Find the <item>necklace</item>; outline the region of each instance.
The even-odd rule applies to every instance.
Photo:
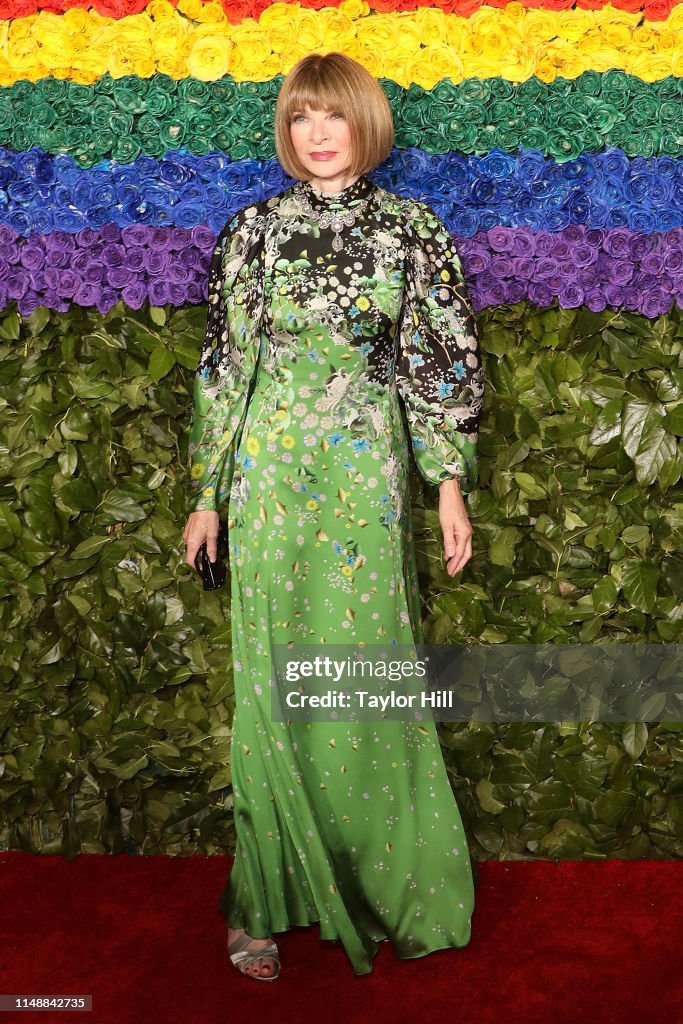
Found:
[[[346,210],[316,210],[310,202],[301,185],[297,184],[295,188],[296,198],[304,214],[323,228],[331,227],[334,233],[332,241],[332,249],[336,252],[342,249],[343,243],[339,233],[344,226],[352,226],[357,218],[364,212],[370,200],[369,196],[359,202],[354,208]]]

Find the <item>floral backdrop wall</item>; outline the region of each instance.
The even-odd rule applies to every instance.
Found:
[[[434,206],[458,236],[476,308],[528,299],[536,306],[624,308],[655,318],[680,301],[683,286],[681,133],[680,129],[683,8],[671,2],[604,4],[451,2],[429,6],[404,0],[343,0],[340,4],[177,2],[75,4],[65,1],[44,4],[5,2],[0,70],[0,170],[2,233],[0,300],[27,315],[39,305],[64,311],[74,304],[105,311],[120,300],[130,307],[201,302],[212,239],[231,213],[252,198],[273,193],[289,182],[273,160],[272,109],[280,79],[300,57],[314,50],[340,49],[362,62],[385,86],[397,119],[396,150],[375,178],[391,189],[418,195]]]
[[[181,556],[190,388],[203,333],[208,265],[216,236],[233,211],[290,183],[274,158],[272,115],[282,78],[299,58],[312,51],[341,50],[365,65],[386,90],[396,121],[395,147],[373,180],[433,205],[456,237],[479,326],[488,387],[480,444],[480,487],[467,504],[475,528],[474,555],[461,580],[451,581],[442,565],[437,510],[416,488],[416,522],[427,639],[431,642],[677,642],[683,638],[683,319],[683,3],[437,0],[178,1],[0,0],[0,621],[4,638],[0,667],[0,844],[49,851],[224,851],[232,836],[229,744],[232,707],[229,594],[204,594]],[[661,723],[651,711],[635,723],[453,723],[440,731],[476,856],[679,856],[683,850],[683,713]]]

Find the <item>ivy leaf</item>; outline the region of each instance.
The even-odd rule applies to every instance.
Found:
[[[193,342],[191,338],[181,338],[175,341],[173,349],[177,363],[191,370],[195,370],[198,364],[200,353],[199,347]]]
[[[627,792],[611,789],[601,795],[595,805],[595,813],[600,820],[616,828],[622,823],[625,816],[635,802],[636,794],[631,791]]]
[[[590,443],[597,446],[603,445],[620,435],[622,430],[619,418],[614,416],[612,413],[602,410],[598,415],[592,430],[589,436]]]
[[[667,429],[672,433],[683,438],[683,404],[679,404],[675,409],[667,409],[664,419],[664,423]]]
[[[174,352],[165,347],[158,347],[152,353],[149,360],[148,368],[154,382],[157,383],[172,369],[176,362],[176,358]]]
[[[612,576],[606,575],[601,578],[595,585],[591,594],[594,611],[598,614],[603,614],[613,608],[616,602],[618,594],[618,588],[616,582]]]
[[[521,491],[524,496],[532,500],[540,500],[547,497],[547,492],[541,483],[532,474],[521,471],[514,473],[514,478],[519,486]]]
[[[97,505],[98,499],[98,494],[95,488],[89,481],[82,478],[76,478],[68,481],[58,492],[61,500],[67,508],[79,511],[92,509]]]
[[[73,645],[75,641],[74,638],[64,634],[55,642],[50,642],[48,647],[36,658],[37,665],[48,665],[53,664],[63,659],[65,655]]]
[[[149,490],[153,490],[159,487],[163,482],[167,474],[166,469],[160,468],[155,470],[147,482],[147,487]]]
[[[630,756],[635,760],[639,757],[647,745],[648,735],[648,730],[647,725],[643,722],[637,722],[633,723],[627,723],[624,727],[622,734],[622,741],[625,749]]]
[[[15,341],[19,339],[21,327],[19,317],[15,309],[8,314],[5,314],[0,324],[0,339],[7,340]]]
[[[146,511],[130,495],[120,492],[111,492],[100,505],[98,509],[98,522],[105,524],[111,524],[121,522],[132,523],[146,518]]]
[[[22,531],[20,518],[10,508],[6,502],[0,502],[0,548],[10,548],[14,543],[16,538],[20,536]]]
[[[35,336],[39,334],[50,321],[51,317],[51,312],[47,307],[39,306],[32,312],[25,322],[30,333]]]
[[[149,310],[150,317],[153,323],[159,326],[165,326],[167,319],[165,307],[157,307],[150,305]]]
[[[111,535],[105,536],[93,536],[85,539],[74,549],[70,556],[75,559],[85,559],[98,552],[104,547],[112,541]]]
[[[622,441],[624,449],[634,462],[638,482],[645,485],[654,483],[664,465],[677,456],[677,444],[675,438],[664,429],[662,413],[652,404],[639,401],[630,401],[624,408],[622,422]]]
[[[122,780],[128,780],[133,778],[148,765],[149,761],[148,757],[143,754],[119,766],[113,767],[110,769],[115,776]]]
[[[513,527],[506,527],[496,533],[495,538],[489,546],[488,555],[491,562],[497,565],[504,566],[513,566],[515,558],[515,545],[518,539],[518,531]]]
[[[94,428],[94,425],[90,415],[86,409],[79,405],[72,405],[69,409],[60,426],[60,431],[65,438],[71,440],[86,440]]]
[[[645,542],[649,543],[651,537],[649,528],[642,525],[632,525],[624,530],[621,535],[622,538],[625,543],[633,546]]]
[[[480,806],[486,811],[493,814],[498,814],[505,809],[505,804],[496,799],[493,794],[495,788],[492,782],[487,779],[480,779],[475,788],[475,789]]]
[[[622,563],[622,587],[625,597],[637,608],[644,612],[653,612],[656,603],[657,585],[661,574],[658,566],[649,561],[630,559]]]

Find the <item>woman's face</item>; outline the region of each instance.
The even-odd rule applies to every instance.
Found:
[[[307,107],[293,112],[290,124],[290,134],[293,147],[302,166],[308,171],[311,184],[321,191],[340,191],[356,180],[358,176],[349,174],[349,168],[352,160],[351,135],[348,123],[343,114],[334,110],[313,110]]]

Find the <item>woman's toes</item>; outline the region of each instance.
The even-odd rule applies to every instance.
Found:
[[[245,968],[245,972],[252,976],[272,977],[276,971],[275,964],[271,957],[266,956],[254,962]],[[273,939],[253,939],[250,944],[251,950],[257,950],[259,946],[264,947]],[[244,929],[228,929],[228,946],[240,934],[244,934]]]

